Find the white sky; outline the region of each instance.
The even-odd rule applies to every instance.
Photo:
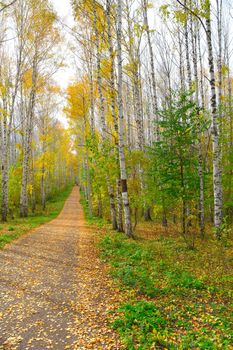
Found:
[[[51,0],[51,2],[54,6],[59,15],[65,18],[69,21],[70,17],[72,17],[72,10],[70,2],[70,0]]]
[[[69,59],[70,55],[69,50],[69,42],[71,38],[70,37],[66,30],[61,31],[65,36],[67,43],[63,43],[62,46],[62,50],[63,50],[62,54],[64,57],[64,62],[67,66],[62,69],[60,69],[58,73],[56,75],[56,79],[61,87],[65,89],[74,75],[74,71],[72,68],[72,64],[70,60]],[[72,14],[72,8],[70,2],[70,0],[50,0],[54,7],[58,15],[61,22],[68,26],[72,28],[74,25],[74,20]]]
[[[55,79],[58,85],[62,88],[63,92],[63,97],[61,102],[60,111],[59,115],[57,116],[60,121],[66,126],[67,126],[66,118],[62,110],[65,103],[65,91],[69,83],[73,80],[75,72],[72,66],[72,62],[70,58],[71,54],[69,51],[69,41],[72,39],[64,28],[61,33],[65,36],[65,42],[61,46],[61,53],[65,66],[64,68],[60,68],[58,72],[55,75]],[[56,11],[61,22],[68,26],[72,28],[74,25],[74,20],[72,14],[72,8],[69,0],[50,0],[55,10]]]

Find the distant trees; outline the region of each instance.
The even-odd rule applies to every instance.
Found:
[[[2,220],[6,221],[9,214],[19,210],[22,217],[27,216],[30,209],[35,211],[35,205],[41,202],[44,209],[49,195],[59,188],[63,187],[66,181],[61,174],[64,170],[57,167],[56,160],[60,159],[60,166],[66,169],[66,176],[71,179],[74,175],[70,173],[69,168],[74,160],[71,150],[71,142],[66,135],[66,151],[62,150],[64,146],[61,141],[58,148],[56,137],[63,139],[66,133],[54,116],[56,110],[59,93],[59,89],[51,78],[53,74],[58,68],[59,59],[55,55],[55,49],[61,39],[56,23],[56,16],[53,10],[46,0],[34,1],[17,0],[3,4],[0,13],[2,23],[0,51],[1,58],[0,79],[0,131],[1,161],[1,212]]]

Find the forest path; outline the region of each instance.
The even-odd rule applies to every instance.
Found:
[[[79,201],[79,190],[76,186],[67,200],[61,213],[56,219],[36,229],[13,243],[0,252],[0,349],[9,350],[28,349],[41,350],[52,349],[56,350],[73,349],[119,349],[117,337],[107,324],[108,312],[115,297],[108,284],[108,278],[103,266],[96,256],[94,241],[95,237],[95,232],[85,224],[83,211]]]

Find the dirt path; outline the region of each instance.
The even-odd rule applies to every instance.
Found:
[[[53,221],[40,227],[29,234],[21,238],[0,252],[0,349],[44,350],[49,349],[61,350],[66,349],[120,349],[116,335],[108,327],[107,323],[108,311],[115,297],[111,290],[108,286],[109,282],[103,266],[96,256],[93,241],[95,239],[94,232],[85,225],[82,208],[79,202],[79,192],[76,186],[66,202],[61,214]]]

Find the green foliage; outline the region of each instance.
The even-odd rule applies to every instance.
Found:
[[[198,154],[197,150],[198,144],[198,123],[200,123],[201,131],[205,130],[207,126],[202,117],[196,105],[192,100],[192,93],[182,93],[180,94],[174,93],[171,105],[165,107],[160,112],[160,116],[159,127],[161,131],[161,137],[160,141],[154,143],[150,151],[150,157],[151,165],[148,171],[148,177],[149,187],[157,201],[157,205],[159,204],[168,211],[172,207],[176,207],[176,212],[187,224],[188,220],[188,215],[195,219],[198,213],[196,209],[199,197],[197,189],[199,188],[198,163]],[[183,227],[183,234],[186,234],[187,227]]]
[[[84,212],[85,218],[88,223],[89,224],[93,224],[99,227],[99,228],[103,227],[106,222],[104,219],[93,215],[91,217],[89,212],[88,201],[85,199],[84,194],[81,190],[81,198],[80,202],[82,205]]]
[[[161,335],[160,331],[166,327],[167,322],[160,310],[156,308],[155,304],[152,302],[143,301],[139,301],[134,304],[127,303],[122,306],[119,311],[122,317],[114,321],[113,327],[119,331],[128,349],[137,349],[134,346],[135,342],[140,344],[140,349],[148,349],[148,346],[168,346],[164,336]]]
[[[10,169],[9,178],[9,182],[8,186],[9,190],[8,197],[9,195],[9,208],[13,211],[15,212],[20,200],[21,180],[21,167],[18,163],[17,166],[15,168],[11,167]]]
[[[194,151],[195,144],[197,140],[197,113],[195,104],[190,99],[190,95],[174,96],[172,106],[160,111],[161,120],[159,123],[161,130],[161,141],[155,143],[151,152],[152,160],[152,175],[155,176],[158,182],[158,186],[165,197],[171,197],[176,199],[183,198],[188,200],[196,196],[196,189],[198,184],[197,163],[197,155]]]
[[[204,283],[198,279],[193,276],[188,272],[177,269],[176,270],[167,272],[166,275],[168,277],[170,286],[172,287],[179,288],[202,289],[204,288]]]
[[[122,240],[122,235],[118,234],[114,239],[112,237],[106,236],[100,244],[102,255],[103,258],[111,260],[112,266],[114,266],[112,273],[113,277],[119,279],[125,286],[137,289],[139,294],[145,294],[151,297],[153,297],[157,294],[158,290],[154,285],[154,281],[148,270],[148,262],[151,258],[150,252],[142,249],[136,243],[127,241],[126,239]]]
[[[199,330],[196,325],[197,319],[194,311],[204,312],[201,308],[197,307],[196,309],[188,307],[181,311],[172,303],[166,303],[162,306],[160,302],[154,302],[141,300],[130,303],[125,303],[118,311],[120,316],[113,323],[113,327],[118,330],[127,349],[139,349],[143,350],[155,348],[176,349],[183,349],[187,350],[192,349],[227,349],[233,339],[233,335],[230,329],[230,321],[224,321],[219,317],[207,317],[202,313],[203,319]],[[217,334],[216,330],[220,331],[220,334]],[[182,334],[179,330],[184,331]]]
[[[17,234],[3,234],[5,235],[0,235],[0,248],[2,248],[7,244],[11,242],[13,240],[18,237]]]
[[[161,14],[164,19],[167,19],[169,17],[170,13],[169,8],[170,6],[166,4],[167,5],[163,5],[159,7],[161,8],[159,9]]]

